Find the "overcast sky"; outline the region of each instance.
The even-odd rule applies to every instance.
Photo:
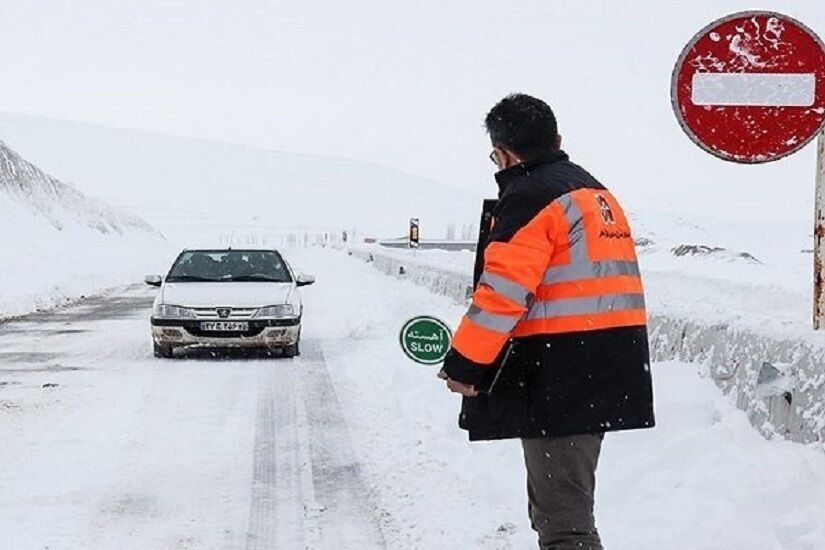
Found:
[[[695,147],[680,131],[668,103],[670,72],[680,50],[695,32],[717,17],[754,7],[752,1],[725,0],[683,1],[468,1],[424,0],[405,2],[359,0],[341,1],[81,1],[3,2],[0,8],[0,51],[4,77],[0,92],[0,110],[240,143],[281,150],[320,153],[381,163],[468,189],[493,190],[488,145],[482,126],[483,115],[496,100],[510,91],[523,91],[543,97],[556,109],[567,151],[637,206],[750,217],[807,215],[813,183],[813,146],[791,159],[763,167],[737,167],[715,159]],[[794,16],[825,36],[825,11],[820,0],[783,0],[766,6]],[[738,209],[712,204],[730,195],[730,189],[749,190]],[[788,190],[788,204],[774,205],[776,185]]]

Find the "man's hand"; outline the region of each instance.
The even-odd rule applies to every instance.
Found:
[[[448,389],[452,392],[460,394],[466,397],[476,397],[479,393],[474,385],[462,383],[454,380],[451,380],[445,372],[442,369],[438,374],[439,378],[446,381]]]

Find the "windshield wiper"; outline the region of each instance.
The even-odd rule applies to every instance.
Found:
[[[238,282],[266,282],[281,283],[288,282],[281,279],[277,279],[265,277],[257,276],[237,276],[227,280]]]
[[[167,282],[220,282],[215,279],[202,277],[191,275],[181,275],[179,276],[172,276],[167,278]]]

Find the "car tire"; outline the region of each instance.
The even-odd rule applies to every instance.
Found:
[[[300,356],[300,343],[299,341],[291,345],[284,348],[282,353],[283,357],[290,358]]]
[[[153,348],[154,356],[158,358],[163,358],[168,359],[174,357],[174,352],[173,347],[169,346],[160,345],[156,343],[153,343]]]

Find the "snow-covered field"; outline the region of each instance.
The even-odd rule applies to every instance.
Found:
[[[458,401],[435,376],[435,368],[411,364],[397,346],[397,332],[405,319],[420,313],[436,314],[455,326],[464,308],[411,283],[390,278],[341,252],[321,248],[287,251],[298,270],[316,273],[319,282],[305,291],[307,341],[318,350],[298,360],[154,360],[147,342],[149,288],[125,289],[96,303],[0,326],[0,435],[3,441],[0,458],[0,548],[257,548],[248,536],[271,536],[276,548],[401,548],[405,549],[530,548],[535,543],[526,519],[524,477],[519,445],[514,441],[470,444],[456,425]],[[598,478],[598,522],[607,548],[622,550],[769,550],[818,550],[825,539],[825,456],[811,447],[761,439],[745,418],[692,364],[664,363],[653,366],[659,425],[653,430],[611,434],[605,440]],[[262,438],[274,436],[278,475],[262,478],[256,457]],[[261,499],[261,482],[271,479],[274,501]],[[349,490],[357,499],[345,507],[341,499]],[[381,539],[370,534],[370,520],[380,527]],[[271,436],[266,419],[278,419]],[[262,531],[261,519],[278,520]],[[274,406],[277,416],[261,415]]]

